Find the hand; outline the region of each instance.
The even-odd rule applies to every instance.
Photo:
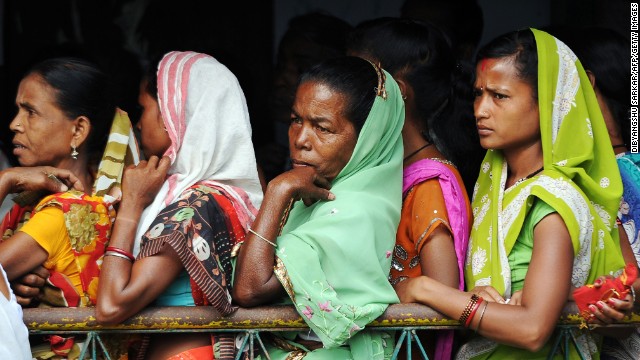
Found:
[[[523,291],[521,290],[514,292],[508,302],[509,305],[521,305],[522,303],[522,297]]]
[[[417,282],[419,282],[421,277],[412,278],[406,279],[395,284],[394,288],[398,296],[401,303],[412,303],[417,302],[416,298],[412,295],[417,291],[414,288]]]
[[[27,307],[32,305],[33,301],[39,299],[41,293],[41,289],[49,276],[49,271],[42,266],[39,266],[29,273],[11,283],[11,287],[16,297],[18,303],[23,307]]]
[[[469,293],[474,293],[481,297],[486,301],[491,302],[497,302],[495,303],[505,304],[506,302],[505,300],[496,289],[491,286],[477,286],[472,289]]]
[[[130,166],[124,171],[122,183],[122,203],[119,208],[131,207],[141,211],[146,207],[152,203],[155,197],[165,181],[167,172],[171,164],[170,160],[167,156],[160,159],[156,156],[151,156],[148,161],[142,161],[136,166]]]
[[[70,187],[80,191],[84,191],[82,183],[71,171],[47,166],[38,167],[18,167],[10,168],[0,172],[0,178],[7,188],[9,193],[13,193],[32,190],[45,190],[54,193],[67,191]],[[53,177],[58,178],[61,182],[57,182]]]
[[[599,301],[594,305],[588,306],[593,316],[589,319],[589,323],[602,325],[611,324],[623,320],[625,316],[631,312],[633,308],[632,297],[629,293],[624,299],[619,299],[611,298],[606,301]]]
[[[284,173],[275,178],[269,183],[267,191],[274,191],[278,194],[286,194],[287,197],[297,200],[302,199],[305,205],[309,206],[319,200],[335,200],[335,195],[329,191],[331,184],[327,179],[317,174],[314,168],[308,167],[298,167]]]

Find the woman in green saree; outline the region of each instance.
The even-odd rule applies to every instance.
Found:
[[[456,357],[462,359],[528,359],[549,357],[556,322],[572,288],[592,283],[599,275],[614,275],[625,266],[619,246],[615,217],[623,189],[604,121],[588,79],[576,57],[567,46],[548,34],[534,29],[526,29],[498,37],[479,52],[476,73],[474,109],[481,145],[488,149],[474,192],[472,205],[474,218],[465,270],[465,279],[470,293],[459,292],[425,277],[403,282],[404,287],[419,287],[422,293],[415,299],[404,299],[411,291],[399,291],[401,300],[425,303],[453,318],[457,318],[480,335],[463,346]],[[570,342],[567,350],[574,359],[580,353],[586,358],[597,357],[599,342],[595,335],[585,330],[573,333],[577,346]],[[514,293],[521,291],[517,304],[507,304]],[[607,311],[602,301],[597,306]]]
[[[267,347],[271,359],[297,358],[314,359],[384,359],[391,357],[394,340],[388,333],[362,331],[367,324],[382,314],[389,304],[399,301],[388,279],[396,229],[400,218],[403,150],[401,134],[404,117],[404,106],[398,86],[385,71],[360,58],[346,57],[324,62],[310,70],[301,77],[292,111],[289,138],[293,169],[277,177],[269,183],[261,208],[238,255],[232,298],[240,305],[247,307],[285,299],[294,306],[312,330],[285,337],[274,336],[273,344]],[[288,220],[285,213],[293,201]]]

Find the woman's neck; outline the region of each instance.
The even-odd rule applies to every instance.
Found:
[[[543,156],[541,142],[539,141],[529,146],[521,149],[503,152],[508,168],[507,180],[505,186],[506,189],[514,184],[519,180],[525,179],[534,174],[543,167]]]
[[[86,193],[90,193],[92,189],[93,185],[93,174],[90,173],[88,165],[88,157],[83,151],[78,155],[78,159],[74,159],[69,156],[68,158],[63,160],[57,167],[72,171],[79,179],[84,187]]]
[[[419,160],[430,158],[444,158],[435,145],[431,144],[422,136],[420,128],[416,124],[416,122],[406,117],[404,127],[402,132],[404,151],[404,157],[403,166],[405,168]]]

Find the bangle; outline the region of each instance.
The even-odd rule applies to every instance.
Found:
[[[129,261],[130,262],[132,262],[132,260],[128,257],[125,255],[112,251],[106,251],[104,255],[105,257],[108,256],[112,256],[122,258]]]
[[[477,294],[472,294],[471,298],[470,299],[462,313],[459,319],[460,324],[465,324],[467,319],[470,315],[472,310],[480,298]]]
[[[106,252],[112,252],[117,253],[124,256],[132,262],[136,261],[135,260],[135,257],[131,253],[124,250],[116,247],[109,246],[106,248]]]
[[[466,320],[464,325],[465,327],[469,327],[476,313],[483,301],[483,298],[481,297],[480,296],[478,300],[475,304],[470,314]]]
[[[636,297],[635,289],[634,288],[632,283],[630,287],[630,292],[632,295],[632,305],[635,305]]]
[[[482,320],[486,310],[488,306],[488,302],[485,302],[485,305],[482,311],[481,311],[479,320],[477,325],[474,331],[478,331]]]
[[[275,248],[277,248],[277,244],[267,239],[263,236],[254,231],[253,229],[249,228],[248,227],[248,232],[252,233],[253,234],[267,243],[271,245]]]

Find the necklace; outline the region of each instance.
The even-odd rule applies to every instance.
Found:
[[[417,154],[417,153],[431,145],[433,144],[429,142],[427,144],[419,148],[410,154],[405,157],[404,156],[403,162]]]
[[[514,187],[523,182],[531,178],[536,175],[542,171],[543,171],[544,167],[541,167],[528,175],[525,177],[519,179],[510,187]]]

